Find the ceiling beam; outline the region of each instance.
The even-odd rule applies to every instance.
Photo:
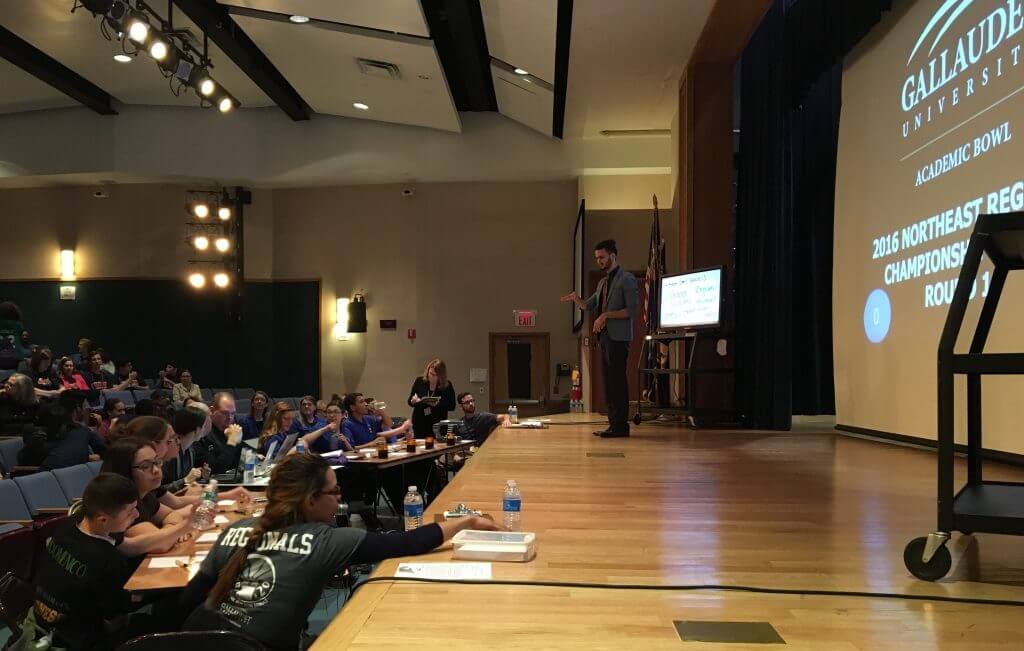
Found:
[[[213,0],[174,0],[175,4],[276,104],[294,121],[310,120],[313,111],[298,93],[251,39],[232,19],[227,8]]]
[[[572,26],[573,0],[558,0],[555,57],[555,74],[553,116],[552,135],[560,140],[563,136],[569,68],[570,45]]]
[[[0,56],[21,69],[101,115],[117,115],[111,95],[10,31],[0,25]]]
[[[490,68],[490,59],[479,0],[421,0],[422,7],[457,110],[462,111],[497,111],[497,103]]]

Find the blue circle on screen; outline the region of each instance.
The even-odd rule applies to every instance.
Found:
[[[864,311],[864,328],[868,340],[876,344],[882,342],[886,337],[890,328],[892,315],[891,302],[886,292],[881,289],[875,289],[869,294]]]

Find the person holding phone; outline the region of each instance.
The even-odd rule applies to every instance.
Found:
[[[408,403],[413,409],[412,419],[412,427],[416,436],[421,438],[433,434],[433,426],[443,420],[447,419],[448,412],[455,409],[456,404],[454,387],[447,377],[446,363],[441,359],[436,357],[428,363],[422,375],[415,380],[410,392]]]

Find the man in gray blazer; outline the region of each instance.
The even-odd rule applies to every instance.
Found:
[[[630,273],[621,269],[617,261],[617,248],[614,240],[604,240],[596,245],[594,253],[597,264],[607,275],[599,281],[596,292],[585,301],[574,292],[561,297],[562,302],[573,301],[581,310],[597,314],[592,331],[598,336],[600,346],[608,412],[609,426],[606,430],[594,432],[597,436],[608,438],[629,436],[629,402],[626,369],[630,343],[633,336],[633,320],[638,310],[638,286],[635,277]]]

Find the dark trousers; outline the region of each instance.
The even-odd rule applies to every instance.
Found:
[[[628,400],[627,363],[629,351],[629,341],[612,341],[605,332],[601,334],[600,341],[602,364],[609,424],[611,429],[619,431],[628,431],[629,404]]]

